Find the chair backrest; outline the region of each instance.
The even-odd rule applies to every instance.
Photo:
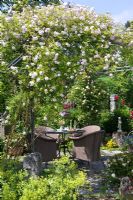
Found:
[[[102,132],[100,127],[95,125],[90,125],[85,127],[81,129],[84,130],[83,134],[79,137],[71,137],[72,140],[73,138],[74,144],[74,154],[77,159],[79,159],[89,161],[96,161],[100,159],[100,147],[102,135]]]
[[[42,126],[37,126],[39,127],[35,128],[35,132],[37,135],[41,135],[46,133],[48,131],[53,131],[55,130],[50,127]]]
[[[48,132],[48,131],[55,132],[55,130],[50,127],[40,126],[36,128],[35,129],[35,135],[38,137],[48,140],[57,140],[59,136],[60,135],[53,133],[55,134],[49,133]]]
[[[92,125],[84,127],[81,129],[84,130],[83,135],[87,135],[92,134],[96,132],[98,132],[102,129],[98,126],[96,125]]]
[[[57,156],[57,144],[56,142],[58,138],[57,134],[50,134],[46,132],[51,131],[55,132],[53,131],[55,130],[49,127],[41,126],[40,126],[36,128],[35,131],[36,138],[35,139],[35,151],[41,153],[42,157],[42,160],[45,162],[50,161],[56,158]]]

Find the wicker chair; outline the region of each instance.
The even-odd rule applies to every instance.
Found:
[[[57,157],[57,149],[58,143],[57,145],[58,138],[58,134],[47,134],[48,131],[53,131],[53,132],[55,131],[51,128],[42,126],[37,127],[39,128],[35,128],[35,137],[36,135],[35,142],[35,151],[41,153],[42,157],[42,161],[45,162],[51,161]]]
[[[100,158],[100,147],[102,139],[102,134],[105,132],[101,130],[99,126],[93,125],[89,125],[91,126],[87,126],[81,129],[81,130],[85,131],[82,134],[78,135],[74,135],[69,138],[72,139],[74,143],[73,156],[77,159],[78,159],[86,161],[98,161]]]

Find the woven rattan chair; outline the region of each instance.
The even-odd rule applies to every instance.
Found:
[[[45,162],[51,161],[57,157],[57,151],[58,143],[57,145],[58,137],[59,137],[58,134],[50,134],[46,132],[50,131],[54,132],[54,130],[53,129],[49,127],[40,126],[36,128],[35,129],[35,145],[34,143],[35,147],[35,151],[41,153],[42,157],[42,161]]]
[[[79,135],[79,136],[75,134],[69,138],[72,139],[74,143],[74,145],[73,154],[76,159],[78,159],[86,161],[98,161],[100,158],[100,147],[102,139],[103,132],[99,126],[93,125],[89,125],[91,126],[87,126],[81,129],[81,130],[85,131],[83,133]]]

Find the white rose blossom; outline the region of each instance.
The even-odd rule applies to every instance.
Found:
[[[82,59],[81,61],[81,65],[87,65],[87,60],[86,59]]]
[[[48,93],[48,89],[44,89],[44,93],[47,94]]]
[[[37,65],[37,69],[38,69],[42,68],[42,64],[38,64],[40,65]]]
[[[55,31],[54,31],[53,35],[54,33],[54,37],[58,36],[59,34],[59,32]]]
[[[44,79],[47,81],[49,80],[49,77],[46,76]]]
[[[45,72],[41,71],[39,73],[41,76],[45,74],[43,73]]]
[[[46,28],[45,31],[47,33],[51,32],[50,31],[50,28]]]
[[[36,82],[40,82],[42,80],[38,77],[36,80]]]
[[[50,54],[49,50],[48,52],[47,50],[45,53],[46,56],[49,56]]]
[[[37,62],[39,58],[39,57],[38,53],[33,59],[34,62]]]
[[[57,60],[59,55],[57,52],[54,57],[54,60]]]
[[[15,66],[11,66],[10,69],[16,72],[18,72],[18,68]]]
[[[34,86],[35,82],[34,81],[30,81],[29,84],[30,86]]]
[[[30,77],[34,79],[37,75],[37,72],[31,72],[29,73]]]
[[[22,27],[22,33],[26,33],[27,32],[27,28],[24,24]]]
[[[44,34],[44,30],[40,30],[38,31],[39,35],[43,35]]]
[[[111,175],[114,179],[116,177],[115,173],[112,173]]]
[[[38,37],[37,36],[33,36],[32,39],[33,41],[37,41],[38,39]]]
[[[69,66],[71,65],[71,62],[67,62],[66,65]]]

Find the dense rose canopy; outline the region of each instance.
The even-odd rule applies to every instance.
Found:
[[[93,95],[93,91],[97,95],[102,94],[93,88],[93,75],[97,74],[103,70],[111,71],[122,62],[120,45],[114,44],[114,39],[121,37],[109,15],[97,15],[94,10],[86,7],[76,6],[70,7],[62,5],[58,6],[53,6],[31,8],[30,6],[23,9],[22,13],[14,11],[8,15],[2,13],[0,17],[1,19],[0,29],[1,35],[0,43],[1,57],[1,63],[0,70],[4,73],[11,84],[15,85],[15,90],[13,86],[13,91],[15,94],[20,91],[41,99],[49,104],[51,101],[55,104],[57,102],[64,101],[64,98],[70,90],[73,85],[79,81],[82,83],[85,78],[87,85],[84,86],[83,91],[83,96],[85,91]],[[25,108],[26,103],[23,102],[19,104]],[[16,58],[16,62],[12,63],[13,62]]]
[[[39,92],[50,93],[58,93],[57,91],[63,92],[62,86],[64,87],[76,77],[80,74],[91,71],[95,72],[105,67],[108,68],[117,65],[120,59],[120,53],[115,46],[110,41],[110,39],[115,33],[112,20],[107,16],[98,16],[94,11],[84,7],[75,7],[69,8],[62,5],[60,6],[51,6],[33,9],[29,8],[25,8],[22,13],[14,12],[12,16],[7,16],[3,14],[1,17],[2,20],[1,25],[1,50],[2,68],[15,76],[18,76],[19,84],[25,87],[33,88],[37,88]],[[22,62],[18,65],[12,65],[7,69],[8,63],[22,54]]]

